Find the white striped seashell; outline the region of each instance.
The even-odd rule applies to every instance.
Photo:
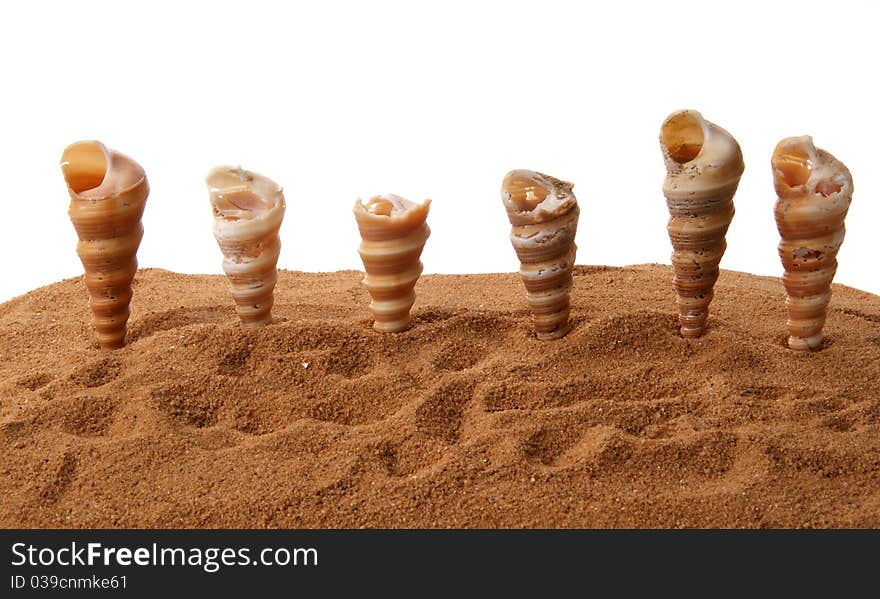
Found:
[[[670,216],[667,227],[672,246],[673,285],[676,292],[681,336],[688,338],[700,337],[706,330],[710,303],[714,294],[714,287],[720,272],[719,265],[726,248],[725,236],[734,214],[733,200],[744,166],[740,146],[730,133],[703,118],[699,111],[681,110],[668,116],[661,128],[660,143],[667,171],[663,187]]]
[[[277,280],[277,262],[280,252],[279,232],[285,211],[285,202],[281,187],[271,180],[259,174],[236,167],[222,166],[213,169],[206,178],[214,216],[214,235],[224,257],[222,265],[230,283],[230,292],[236,304],[236,310],[243,327],[263,326],[272,322],[271,311],[274,302],[274,290]]]
[[[831,283],[837,268],[836,256],[845,236],[844,221],[852,198],[853,182],[847,167],[827,152],[816,148],[810,136],[784,138],[776,147],[771,160],[775,189],[778,197],[775,207],[775,217],[781,238],[778,250],[784,269],[783,281],[787,294],[789,348],[802,351],[818,349],[823,341],[822,330],[831,296]]]
[[[575,238],[578,223],[579,211],[572,184],[541,173],[525,170],[513,170],[505,176],[502,184],[501,195],[512,228],[510,240],[520,261],[519,273],[525,287],[526,296],[537,338],[546,340],[562,338],[569,331],[570,295],[576,251]]]
[[[95,141],[82,141],[70,145],[62,152],[61,167],[70,195],[69,215],[79,237],[77,251],[85,271],[84,281],[90,296],[90,305],[99,346],[105,350],[118,348],[124,345],[130,302],[132,298],[132,284],[137,268],[137,253],[143,234],[142,217],[149,192],[149,186],[143,168],[130,158]]]
[[[410,327],[411,318],[410,312],[415,300],[415,286],[423,267],[419,257],[430,234],[426,220],[432,200],[426,200],[420,205],[395,195],[374,196],[366,202],[358,199],[353,210],[361,236],[359,251],[365,270],[364,284],[372,298],[370,306],[374,320],[373,328],[380,332],[400,332]]]

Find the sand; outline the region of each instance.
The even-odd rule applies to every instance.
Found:
[[[576,267],[572,330],[562,341],[538,342],[533,335],[517,275],[426,275],[420,280],[412,330],[383,336],[371,330],[366,295],[357,272],[309,274],[282,271],[276,293],[275,324],[259,330],[240,329],[222,276],[183,275],[149,268],[138,273],[126,348],[101,353],[94,341],[81,278],[62,281],[0,304],[0,527],[880,527],[880,296],[835,285],[823,351],[803,355],[786,349],[784,293],[779,279],[722,271],[706,337],[688,341],[678,336],[668,267],[649,265],[623,268]]]

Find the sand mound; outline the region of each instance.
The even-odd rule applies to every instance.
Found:
[[[725,271],[718,282],[708,336],[690,342],[678,337],[668,267],[639,266],[626,268],[576,267],[572,332],[559,342],[535,340],[516,275],[426,276],[419,282],[414,329],[399,335],[378,335],[371,329],[359,273],[280,273],[274,325],[260,330],[240,330],[222,278],[143,270],[138,275],[127,347],[104,354],[93,343],[82,280],[72,279],[42,288],[0,306],[0,527],[639,527],[880,526],[880,296],[836,286],[823,351],[801,355],[785,349],[783,290],[778,280]]]

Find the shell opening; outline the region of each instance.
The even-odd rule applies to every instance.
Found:
[[[67,184],[74,193],[79,194],[100,187],[106,178],[109,168],[109,159],[107,149],[98,141],[85,141],[75,143],[67,147],[63,153],[61,161],[61,168]]]
[[[800,147],[794,146],[788,146],[782,151],[777,153],[773,158],[773,164],[774,168],[779,174],[782,181],[789,187],[796,187],[805,184],[809,180],[813,166],[810,156],[806,150]],[[836,192],[841,188],[838,182]],[[832,186],[836,183],[827,181]],[[823,195],[829,195],[824,193],[820,190]]]
[[[277,210],[284,212],[284,201],[281,189],[276,183],[261,175],[236,167],[221,166],[213,168],[206,179],[210,194],[210,198],[215,218],[230,221],[260,219]]]
[[[504,189],[509,195],[512,203],[518,211],[528,212],[532,210],[546,199],[549,194],[549,190],[533,179],[525,177],[514,177],[509,179],[505,182]]]
[[[374,196],[365,202],[359,199],[358,201],[363,209],[368,213],[376,216],[393,217],[404,214],[417,206],[417,204],[394,194],[383,194],[385,195]]]
[[[705,135],[702,117],[694,111],[683,111],[669,117],[664,123],[661,130],[661,141],[667,151],[670,158],[680,164],[689,162],[697,157],[702,150],[705,140]]]
[[[394,209],[394,206],[392,202],[382,197],[373,197],[364,204],[366,211],[371,214],[385,216],[391,216]]]
[[[249,190],[239,190],[220,194],[213,200],[213,205],[216,216],[228,220],[237,220],[257,218],[271,210],[274,205],[274,201],[260,196]]]
[[[843,187],[843,183],[835,178],[830,179],[825,179],[816,184],[816,191],[825,197],[832,195],[832,194],[840,192]]]

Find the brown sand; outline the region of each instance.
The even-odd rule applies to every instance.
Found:
[[[707,336],[690,342],[678,337],[669,269],[660,265],[623,268],[576,267],[573,300],[574,329],[562,340],[542,343],[534,339],[517,275],[425,276],[419,281],[413,330],[395,336],[373,333],[359,273],[306,274],[282,272],[276,294],[275,325],[260,330],[240,330],[224,278],[142,270],[137,279],[127,347],[103,354],[94,343],[81,279],[65,280],[0,305],[0,526],[19,527],[880,527],[880,297],[836,285],[822,352],[801,355],[786,349],[784,294],[779,280],[722,271]]]

